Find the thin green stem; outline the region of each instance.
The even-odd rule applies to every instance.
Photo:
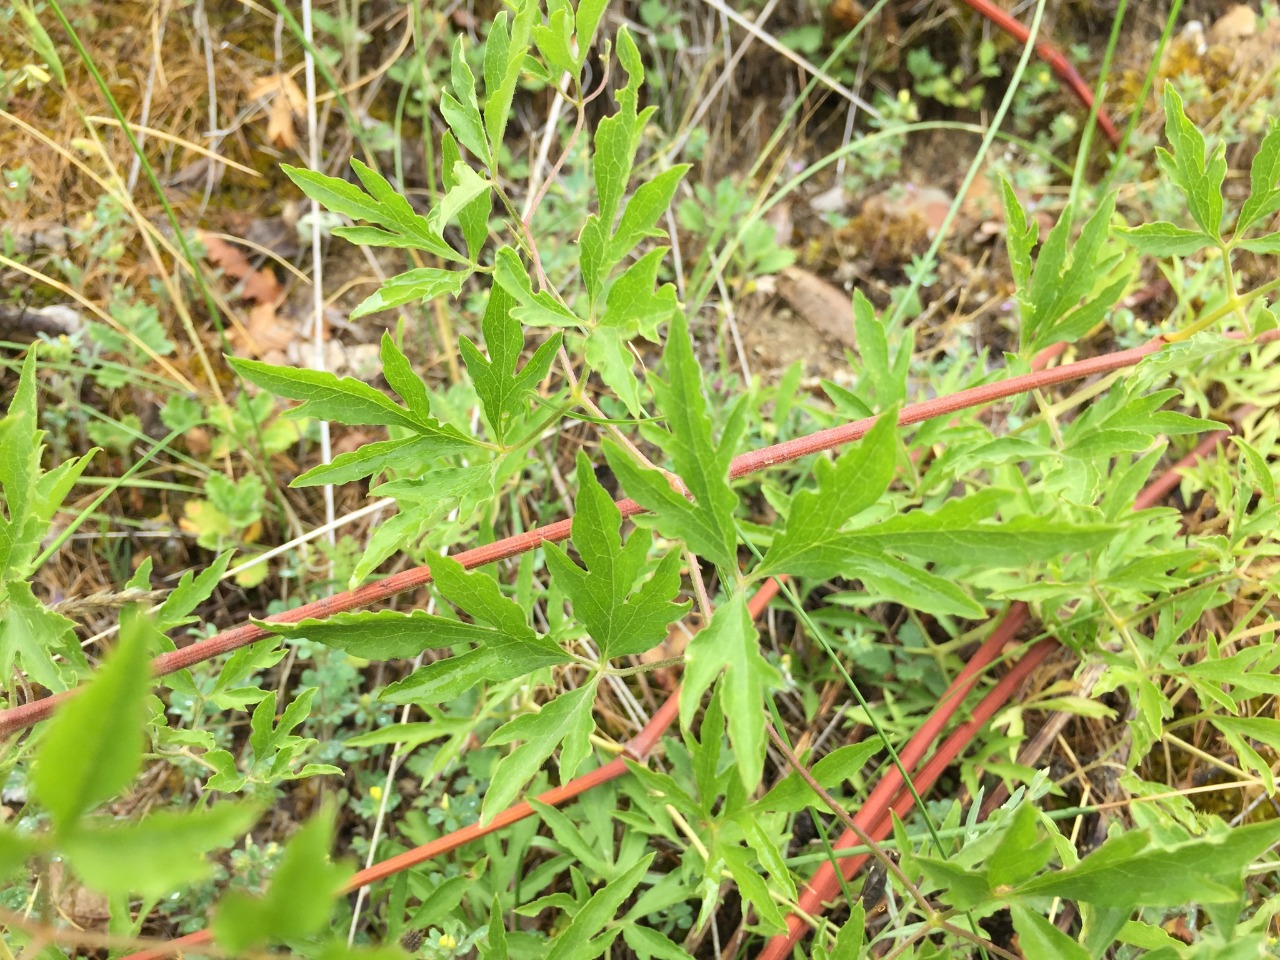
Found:
[[[63,10],[59,0],[50,0],[50,7],[67,34],[83,64],[90,74],[129,143],[147,180],[163,210],[184,258],[190,267],[210,318],[225,341],[225,333],[220,314],[200,268],[200,262],[192,249],[171,205],[146,155],[131,126],[85,45]],[[216,388],[216,381],[210,369],[205,372]]]
[[[803,604],[787,581],[780,581],[780,591],[811,637],[817,640],[862,709],[870,726],[883,744],[922,816],[939,852],[946,856],[940,839],[936,833],[937,827],[916,790],[910,773],[902,762],[899,754],[868,701],[843,664],[825,630],[818,625],[804,608]],[[756,546],[748,540],[738,525],[738,541],[746,544],[759,564],[764,558]]]
[[[40,554],[33,563],[32,569],[38,569],[46,563],[97,508],[147,463],[179,436],[185,433],[187,428],[170,431],[167,436],[154,445],[126,470],[124,474],[106,487],[90,504],[79,513]]]

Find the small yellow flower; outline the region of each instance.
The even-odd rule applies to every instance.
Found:
[[[381,787],[377,785],[369,787],[369,796],[376,801],[380,801],[383,795],[383,791]]]
[[[447,933],[441,935],[439,939],[439,943],[442,948],[450,950],[454,949],[457,945],[456,939]]]
[[[442,796],[440,804],[441,809],[448,811],[450,805],[450,801],[449,796],[447,793]]]

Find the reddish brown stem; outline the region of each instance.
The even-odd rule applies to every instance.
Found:
[[[988,720],[1002,707],[1036,666],[1059,646],[1055,640],[1043,640],[1032,647],[1018,662],[976,705],[970,719],[956,729],[912,779],[916,794],[926,793]],[[839,892],[839,881],[830,860],[822,864],[801,894],[797,911],[787,918],[788,933],[775,936],[758,956],[756,960],[783,960],[803,935],[807,926],[803,916],[816,917],[824,912],[826,903]],[[899,787],[902,782],[895,769],[880,783],[854,817],[854,821],[876,842],[884,840],[892,831],[892,811],[902,818],[915,803],[912,791],[902,790],[889,801],[886,797],[889,791],[879,789],[893,777]],[[847,881],[868,861],[869,852],[839,859],[840,869]],[[834,845],[837,850],[856,845],[860,841],[852,831],[846,831]],[[922,726],[908,746],[920,743],[922,753],[937,734],[933,732],[928,739],[920,735],[926,731]]]
[[[371,866],[354,874],[343,887],[343,893],[349,893],[453,850],[506,827],[535,813],[530,803],[522,801],[506,809],[487,824],[472,824]],[[560,806],[601,784],[617,778],[627,771],[626,759],[643,763],[678,714],[680,688],[677,687],[637,735],[624,747],[624,755],[559,787],[544,792],[536,798],[542,804]],[[203,930],[170,941],[166,948],[142,951],[126,956],[121,960],[159,960],[211,941],[209,931]],[[765,580],[748,602],[748,611],[753,620],[758,619],[778,592],[780,583],[786,576]]]
[[[1041,640],[985,695],[966,722],[960,725],[912,778],[913,792],[905,789],[898,769],[891,769],[854,816],[854,822],[877,842],[890,834],[892,823],[890,809],[902,817],[913,806],[915,796],[925,793],[991,716],[1006,702],[1027,675],[1058,646],[1057,640]],[[939,705],[916,732],[899,755],[904,768],[912,768],[921,760],[976,679],[976,673],[989,663],[1029,617],[1028,607],[1020,602],[1013,605],[1000,624],[944,694]],[[837,894],[841,885],[830,860],[820,866],[802,893],[797,912],[787,918],[788,932],[774,937],[756,960],[782,960],[803,934],[807,925],[803,917],[820,916],[826,902]],[[1134,510],[1145,509],[1159,502],[1177,484],[1181,471],[1212,453],[1231,431],[1220,431],[1207,435],[1187,456],[1183,457],[1145,487],[1135,498]],[[838,860],[846,882],[866,863],[868,853]],[[852,831],[846,831],[834,844],[838,850],[860,842]]]
[[[1126,368],[1161,350],[1166,343],[1159,336],[1141,346],[1014,377],[902,408],[899,425],[910,425],[1033,390]],[[266,619],[271,622],[294,623],[310,618],[323,618],[369,605],[432,582],[429,568],[423,565],[374,582],[356,590],[333,595]],[[838,447],[861,438],[875,424],[874,416],[734,457],[729,471],[734,479],[779,464]],[[249,622],[155,658],[151,668],[157,677],[186,668],[270,636],[267,631]],[[565,519],[454,556],[467,570],[521,554],[547,542],[559,542],[569,537],[572,521]],[[46,718],[75,691],[68,691],[0,711],[0,737]],[[625,518],[643,511],[641,507],[630,498],[616,504]],[[1254,341],[1260,343],[1280,338],[1280,330],[1262,332]]]
[[[1209,434],[1202,439],[1191,452],[1179,460],[1142,490],[1135,498],[1134,509],[1139,510],[1148,508],[1158,503],[1174,489],[1182,479],[1182,472],[1212,454],[1231,434],[1230,429]]]
[[[1048,40],[1037,39],[1034,50],[1040,58],[1047,62],[1063,83],[1067,85],[1088,111],[1094,108],[1093,93],[1068,58]],[[1030,37],[1029,30],[1009,14],[988,0],[962,0],[966,5],[1024,45]],[[1119,145],[1121,139],[1117,129],[1104,108],[1099,105],[1097,112],[1098,124],[1113,145]]]

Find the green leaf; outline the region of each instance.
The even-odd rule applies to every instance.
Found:
[[[343,744],[350,746],[377,746],[391,744],[402,746],[407,750],[428,742],[453,736],[461,731],[471,730],[475,721],[470,717],[442,717],[437,711],[430,722],[395,723],[344,739]]]
[[[216,944],[232,954],[244,954],[269,942],[304,938],[322,930],[329,921],[336,899],[352,869],[344,863],[334,863],[328,858],[333,836],[333,809],[328,807],[302,827],[288,842],[266,893],[258,898],[236,891],[226,894],[216,908],[210,927]]]
[[[1269,765],[1255,747],[1252,741],[1256,741],[1274,750],[1280,743],[1280,720],[1263,716],[1228,716],[1217,714],[1212,717],[1212,722],[1223,735],[1228,744],[1235,750],[1242,767],[1256,771],[1268,790],[1274,790],[1274,778]]]
[[[69,833],[82,814],[123,791],[141,768],[147,696],[151,682],[149,654],[159,643],[159,633],[139,609],[130,605],[121,611],[120,640],[88,685],[56,712],[41,742],[31,775],[33,795],[49,812],[59,834]]]
[[[643,239],[654,236],[664,236],[663,232],[656,229],[657,222],[670,207],[677,186],[692,165],[678,164],[648,180],[639,187],[628,202],[615,232],[608,245],[608,259],[615,263],[632,250]]]
[[[1280,254],[1280,231],[1278,231],[1258,238],[1239,241],[1235,246],[1253,253],[1267,255]],[[1277,195],[1280,196],[1280,190]]]
[[[712,440],[712,424],[703,390],[701,366],[695,357],[685,318],[678,312],[673,318],[664,355],[668,381],[651,378],[658,407],[669,427],[659,446],[669,451],[676,471],[694,498],[692,503],[673,489],[664,474],[636,465],[628,455],[609,440],[604,445],[607,460],[631,496],[656,515],[658,528],[665,536],[683,539],[690,549],[714,562],[729,580],[737,573],[736,536],[733,514],[738,500],[728,481],[728,468],[743,425],[741,404],[728,417],[718,445]]]
[[[1112,255],[1106,249],[1111,216],[1114,211],[1116,196],[1114,192],[1104,197],[1074,243],[1070,242],[1076,207],[1068,206],[1042,246],[1029,284],[1019,295],[1022,311],[1021,343],[1024,350],[1033,351],[1059,340],[1070,340],[1089,330],[1115,303],[1126,286],[1135,266],[1120,254]],[[1110,283],[1103,291],[1096,289],[1103,283]],[[1088,302],[1080,306],[1081,299],[1086,297]]]
[[[0,512],[0,586],[7,580],[21,580],[27,576],[55,513],[97,451],[93,450],[81,457],[68,460],[47,472],[41,470],[44,431],[39,428],[36,398],[35,377],[38,347],[32,344],[23,362],[18,384],[6,415],[0,421],[0,500],[6,508]],[[84,662],[78,651],[74,662]]]
[[[433,615],[421,610],[406,611],[381,610],[377,611],[341,613],[325,619],[311,619],[289,624],[255,621],[261,627],[281,636],[304,639],[342,650],[361,659],[374,660],[409,659],[426,650],[449,647],[459,643],[516,644],[504,633],[485,626]]]
[[[353,425],[382,425],[406,428],[417,436],[368,445],[335,458],[334,463],[314,468],[295,480],[297,485],[347,481],[392,468],[412,465],[447,454],[473,449],[477,441],[421,412],[424,396],[416,396],[406,381],[411,372],[401,371],[400,385],[409,391],[414,408],[402,408],[387,396],[364,382],[348,377],[340,378],[326,371],[270,365],[260,361],[227,357],[228,362],[241,376],[278,396],[301,401],[301,405],[288,412],[293,417],[312,417]],[[389,356],[384,343],[383,356]]]
[[[275,691],[271,690],[257,705],[250,720],[250,735],[248,741],[252,747],[254,760],[264,760],[273,756],[288,745],[293,730],[311,714],[311,701],[315,699],[316,687],[312,686],[301,690],[285,708],[279,722],[275,723]]]
[[[296,487],[345,483],[368,476],[375,476],[392,470],[411,471],[424,477],[431,473],[445,473],[445,470],[427,471],[424,465],[443,456],[474,449],[473,441],[459,439],[460,435],[448,427],[442,427],[439,432],[430,432],[394,440],[371,442],[339,455],[329,464],[319,464],[292,480],[289,486]]]
[[[1172,410],[1162,410],[1163,405],[1180,394],[1179,390],[1172,388],[1151,393],[1135,395],[1126,400],[1123,405],[1102,417],[1097,424],[1106,428],[1134,429],[1144,431],[1153,437],[1161,434],[1174,435],[1187,435],[1220,429],[1222,424],[1209,419],[1192,417]]]
[[[588,364],[619,399],[623,401],[632,417],[639,418],[645,417],[644,405],[640,393],[641,385],[633,370],[635,359],[627,341],[618,330],[600,326],[589,331],[585,347],[585,356]]]
[[[516,87],[525,62],[534,17],[538,11],[538,4],[526,2],[519,6],[510,30],[506,29],[507,11],[499,11],[486,39],[486,51],[484,65],[486,100],[484,111],[484,124],[488,141],[495,156],[500,152]]]
[[[492,184],[476,173],[463,161],[454,137],[446,131],[441,139],[442,179],[447,193],[441,205],[432,213],[431,222],[439,231],[456,216],[461,227],[470,260],[475,261],[488,237],[489,217],[492,211]]]
[[[522,715],[506,723],[489,737],[485,746],[506,744],[517,740],[524,741],[496,765],[482,807],[482,822],[487,823],[510,804],[538,771],[557,746],[563,743],[559,765],[561,783],[567,783],[590,751],[589,736],[594,729],[592,710],[599,681],[598,673],[580,687],[558,696],[535,713]]]
[[[1157,147],[1157,163],[1185,195],[1190,213],[1205,234],[1216,239],[1220,237],[1223,211],[1222,187],[1226,173],[1225,142],[1219,142],[1206,159],[1206,139],[1185,114],[1182,101],[1173,84],[1167,82],[1164,87],[1165,131],[1173,153]]]
[[[1021,203],[1007,180],[1002,175],[1000,179],[1006,220],[1006,244],[1016,288],[1021,291],[1027,287],[1031,274],[1031,257],[1037,238],[1039,223],[1035,218],[1028,219]]]
[[[1239,436],[1231,436],[1230,441],[1239,451],[1244,460],[1249,466],[1254,480],[1268,500],[1276,500],[1276,487],[1274,478],[1263,454],[1251,444]]]
[[[381,701],[396,704],[413,704],[431,706],[447,702],[491,679],[510,679],[533,671],[541,661],[533,659],[512,662],[510,671],[503,671],[485,648],[475,648],[464,653],[423,666],[404,679],[389,685],[378,695]]]
[[[877,316],[873,306],[860,289],[855,289],[853,296],[854,323],[859,353],[864,365],[861,377],[870,383],[874,391],[877,405],[881,410],[886,410],[905,399],[907,390],[907,377],[913,349],[913,339],[909,331],[891,358],[886,325],[883,319]],[[860,404],[859,400],[847,391],[833,394],[833,399],[844,397]],[[867,410],[863,415],[870,415],[871,411]]]
[[[459,337],[459,349],[498,443],[504,442],[510,426],[528,411],[528,399],[548,373],[562,342],[562,335],[557,331],[541,345],[518,375],[516,369],[526,343],[523,328],[512,312],[516,300],[496,283],[491,291],[482,326],[489,358],[485,357],[467,336]]]
[[[1115,536],[1120,527],[1103,524],[1074,524],[1025,515],[1003,522],[986,522],[1000,495],[999,491],[990,490],[948,502],[938,510],[930,512],[920,510],[898,515],[878,524],[845,534],[833,543],[833,549],[842,549],[847,545],[854,556],[870,547],[937,562],[967,566],[1020,567],[1102,545]]]
[[[860,960],[864,953],[863,948],[865,944],[865,909],[860,901],[853,904],[849,918],[841,928],[837,936],[836,941],[829,954],[829,960]]]
[[[1019,902],[1010,904],[1014,927],[1018,934],[1019,947],[1028,955],[1047,960],[1090,960],[1090,953],[1042,916]]]
[[[707,819],[711,817],[715,799],[721,792],[719,785],[720,773],[720,762],[725,728],[721,689],[717,688],[712,695],[703,714],[701,723],[702,735],[700,741],[695,739],[691,731],[685,730],[683,738],[692,758],[694,777]]]
[[[940,616],[950,615],[977,618],[984,614],[986,608],[972,598],[953,582],[882,552],[870,551],[863,555],[848,550],[839,569],[844,577],[859,579],[873,593],[909,608]]]
[[[597,937],[613,919],[622,905],[632,894],[643,878],[653,859],[654,854],[649,854],[616,879],[595,892],[577,912],[567,928],[553,939],[545,956],[547,960],[590,960],[601,953],[617,933],[616,929]]]
[[[590,54],[599,23],[608,4],[608,0],[579,0],[575,14],[575,41],[578,47],[578,53],[575,66],[580,72]]]
[[[783,532],[774,541],[757,572],[761,577],[781,572],[826,579],[839,573],[843,554],[827,550],[829,542],[839,539],[841,527],[855,515],[875,503],[886,491],[894,473],[897,447],[897,408],[881,415],[868,433],[859,441],[849,446],[833,464],[823,458],[816,460],[814,470],[819,489],[798,491],[793,498]]]
[[[297,417],[311,417],[353,425],[383,425],[404,427],[418,433],[424,425],[388,397],[368,384],[350,377],[339,378],[334,374],[324,371],[273,365],[251,359],[227,357],[228,364],[247,380],[280,397],[302,401],[302,405],[290,412]]]
[[[411,302],[425,303],[445,293],[457,297],[469,273],[425,267],[410,270],[390,278],[383,282],[380,287],[352,310],[350,316],[352,320],[377,312],[393,308]]]
[[[410,511],[419,519],[433,523],[457,508],[460,519],[468,516],[478,504],[492,501],[495,491],[495,461],[467,467],[447,467],[423,472],[418,475],[385,482],[371,488],[371,495],[395,497],[402,510]]]
[[[551,831],[557,843],[568,853],[577,859],[582,866],[610,880],[620,872],[619,867],[610,861],[608,848],[599,848],[596,838],[588,839],[569,817],[557,809],[530,797],[528,802]]]
[[[834,790],[857,773],[882,748],[878,738],[838,748],[816,762],[809,771],[814,780],[826,790]],[[822,809],[826,806],[799,773],[791,771],[754,805],[769,812],[798,812],[808,807]]]
[[[680,694],[681,725],[688,728],[706,690],[723,674],[721,693],[730,739],[743,783],[749,791],[754,790],[762,775],[765,743],[764,700],[767,688],[780,687],[782,680],[780,674],[759,652],[757,630],[751,619],[743,591],[738,590],[715,611],[709,624],[691,640],[686,650],[686,671]]]
[[[541,668],[573,660],[553,640],[535,633],[528,625],[523,608],[503,596],[495,580],[481,573],[468,573],[453,559],[441,556],[431,564],[438,591],[480,623],[468,625],[431,617],[423,611],[399,615],[407,619],[398,626],[388,618],[384,624],[358,625],[353,619],[351,640],[320,633],[318,642],[349,643],[362,636],[372,651],[384,626],[400,631],[399,646],[383,645],[379,649],[390,655],[437,635],[442,629],[475,631],[454,635],[478,644],[472,651],[430,664],[384,690],[380,698],[392,702],[435,702],[453,696],[483,680],[500,681],[522,676]],[[271,624],[273,630],[283,625]]]
[[[442,178],[446,186],[446,193],[440,204],[432,211],[432,224],[440,231],[475,200],[489,194],[493,184],[474,170],[463,160],[457,158],[443,174]]]
[[[406,613],[391,610],[345,613],[321,620],[305,620],[295,624],[255,621],[259,626],[281,636],[300,637],[340,649],[365,659],[399,659],[412,657],[426,649],[447,647],[462,643],[477,644],[469,654],[430,664],[384,691],[384,699],[396,692],[410,693],[441,672],[464,672],[464,685],[472,685],[478,678],[501,681],[572,660],[557,644],[528,627],[523,609],[502,595],[495,581],[481,573],[467,573],[456,560],[440,556],[431,563],[438,591],[480,622],[466,623],[417,610]]]
[[[620,534],[621,514],[613,500],[596,479],[586,455],[579,450],[577,465],[579,488],[572,525],[572,541],[584,565],[575,564],[560,547],[550,543],[543,544],[549,571],[564,591],[577,617],[587,628],[605,660],[645,652],[665,640],[668,625],[684,616],[690,604],[672,602],[680,590],[680,558],[678,552],[667,553],[649,579],[635,590],[636,580],[645,563],[652,537],[640,530],[633,533],[624,548]]]
[[[521,322],[534,326],[581,326],[581,319],[546,291],[534,292],[529,274],[518,254],[509,246],[500,247],[495,256],[494,278],[497,284],[513,297],[520,306],[511,312]]]
[[[171,592],[155,615],[156,631],[163,632],[199,619],[190,615],[193,610],[212,595],[226,570],[233,555],[233,551],[225,551],[197,575],[191,570],[184,572],[178,584]]]
[[[628,337],[640,334],[652,342],[658,339],[657,328],[669,319],[679,306],[674,285],[667,283],[656,289],[657,273],[668,247],[656,247],[639,259],[614,281],[607,294],[605,310],[599,321],[602,326],[619,328]]]
[[[968,868],[954,861],[932,857],[916,856],[911,860],[928,882],[942,890],[945,900],[958,910],[968,910],[985,903],[992,898],[993,892],[985,870]]]
[[[1039,814],[1031,802],[1022,802],[1012,815],[996,846],[987,859],[988,879],[993,888],[1008,885],[1015,885],[1035,875],[1048,863],[1054,852],[1052,840],[1049,836],[1040,837]]]
[[[1152,436],[1141,430],[1116,428],[1087,431],[1073,431],[1073,439],[1078,436],[1077,440],[1064,448],[1063,453],[1072,458],[1085,460],[1104,459],[1108,460],[1119,455],[1144,451],[1152,444]]]
[[[547,25],[535,25],[532,32],[534,43],[549,67],[553,67],[556,72],[576,75],[579,71],[577,60],[572,50],[572,36],[574,28],[572,12],[566,4],[550,11]]]
[[[623,936],[625,941],[641,960],[693,960],[692,955],[660,932],[637,924],[630,923],[623,926]]]
[[[463,50],[463,38],[459,36],[452,49],[451,70],[452,94],[448,92],[442,93],[439,109],[457,140],[488,167],[492,167],[493,161],[477,101],[474,76],[466,60]]]
[[[1251,193],[1242,206],[1235,228],[1235,233],[1237,237],[1260,220],[1280,209],[1280,123],[1273,117],[1260,147],[1253,159],[1250,172]]]
[[[88,668],[74,629],[75,623],[61,614],[46,607],[34,595],[28,582],[16,580],[9,583],[0,597],[0,670],[6,678],[12,676],[15,667],[20,667],[28,677],[52,691],[59,692],[69,689],[76,682],[77,668]],[[68,662],[60,665],[53,657],[62,655]]]
[[[1180,256],[1189,256],[1206,247],[1215,245],[1215,240],[1199,230],[1190,230],[1165,221],[1141,224],[1135,228],[1119,228],[1117,232],[1127,240],[1143,254],[1157,257]]]
[[[380,357],[383,367],[383,374],[388,383],[404,402],[412,415],[420,422],[429,422],[431,417],[430,397],[425,382],[413,369],[410,362],[388,331],[384,331],[380,342]]]
[[[793,902],[797,895],[796,885],[790,874],[781,848],[765,826],[759,821],[754,813],[748,812],[738,816],[737,821],[748,845],[756,855],[764,870]]]
[[[628,74],[628,82],[614,94],[619,108],[617,113],[600,121],[594,137],[593,166],[599,221],[608,235],[612,235],[619,204],[629,182],[642,131],[656,107],[637,112],[638,94],[644,79],[643,63],[629,31],[624,28],[618,32],[617,47],[620,62]]]
[[[486,960],[509,960],[506,931],[503,921],[499,895],[495,893],[491,903],[490,918],[488,926],[487,944],[480,948],[481,955]]]
[[[716,853],[723,857],[725,866],[732,876],[744,900],[752,906],[762,929],[769,933],[777,933],[786,930],[785,920],[772,898],[768,886],[742,848],[721,844],[716,847]]]
[[[206,856],[210,851],[227,846],[252,826],[263,810],[259,805],[222,803],[212,807],[187,811],[157,811],[139,822],[104,825],[94,821],[82,824],[60,845],[72,867],[90,888],[110,895],[138,894],[157,899],[212,875],[214,864]]]
[[[376,227],[358,226],[343,226],[332,229],[332,235],[356,245],[405,249],[427,249],[434,254],[449,261],[464,264],[468,263],[467,259],[455,251],[440,239],[434,239],[435,246],[427,246],[424,241],[414,236],[402,235]]]
[[[1189,903],[1235,903],[1242,894],[1244,872],[1250,863],[1280,839],[1280,822],[1266,822],[1248,825],[1174,843],[1166,843],[1146,830],[1131,830],[1111,838],[1075,866],[1027,881],[1016,888],[1016,893],[1023,896],[1053,896],[1114,907],[1183,906]]]
[[[594,319],[596,305],[607,273],[611,270],[614,264],[606,261],[607,255],[607,233],[598,216],[593,214],[586,219],[579,237],[579,264],[589,300],[589,312]]]
[[[1173,937],[1161,928],[1141,921],[1131,920],[1125,922],[1114,939],[1122,943],[1141,947],[1149,951],[1165,948],[1185,948],[1185,944]]]
[[[350,164],[369,193],[343,180],[284,164],[280,168],[309,198],[315,200],[328,210],[351,218],[377,224],[382,228],[339,228],[333,233],[354,243],[380,246],[393,246],[427,250],[448,261],[465,262],[431,227],[426,219],[414,211],[405,198],[394,190],[380,174],[353,158]]]
[[[456,876],[440,881],[426,896],[417,910],[413,914],[409,924],[412,929],[420,929],[438,924],[458,907],[471,884],[470,878],[463,876]]]

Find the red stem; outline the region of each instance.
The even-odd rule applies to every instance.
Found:
[[[1026,392],[1131,366],[1166,346],[1159,336],[1141,346],[1014,377],[904,407],[899,416],[899,425],[910,425]],[[421,565],[355,589],[327,597],[266,619],[271,622],[294,623],[310,618],[321,618],[367,606],[432,582],[429,567]],[[770,466],[841,446],[860,438],[875,424],[874,416],[740,455],[731,462],[730,477],[739,478]],[[152,674],[159,676],[175,672],[270,636],[267,631],[249,622],[153,659]],[[467,570],[518,555],[545,543],[568,539],[572,522],[567,518],[454,556]],[[69,690],[0,711],[0,736],[14,732],[48,717],[58,705],[75,693]],[[625,518],[643,511],[635,500],[625,499],[616,504]],[[1280,331],[1268,331],[1257,338],[1258,343],[1280,336]]]
[[[470,842],[495,832],[535,813],[530,803],[521,801],[503,811],[486,824],[471,824],[355,873],[344,885],[342,892],[348,893],[456,849]],[[678,714],[680,688],[677,687],[637,735],[624,748],[623,755],[561,786],[544,792],[535,799],[551,807],[563,805],[598,785],[617,778],[627,772],[626,759],[643,763]],[[185,949],[209,943],[212,937],[207,929],[171,940],[166,948],[154,948],[127,955],[121,960],[155,960],[181,953]],[[748,602],[748,611],[753,620],[758,619],[778,592],[780,583],[786,576],[765,580]]]
[[[1008,700],[1035,667],[1057,648],[1057,641],[1046,639],[1034,645],[1018,662],[976,705],[970,719],[956,729],[912,778],[915,793],[924,795],[982,727]],[[801,914],[815,918],[825,912],[825,904],[840,891],[840,883],[830,861],[825,861],[801,894],[797,911],[787,918],[788,932],[772,938],[756,960],[783,960],[804,933],[807,925]],[[915,803],[912,791],[902,790],[890,801],[880,788],[891,778],[886,777],[854,816],[854,822],[876,842],[885,839],[892,831],[892,811],[903,817]],[[844,879],[850,879],[866,862],[870,853],[838,859]],[[857,845],[861,842],[853,831],[846,831],[833,846],[838,850]],[[908,745],[921,741],[921,753],[929,741],[920,736],[923,726]],[[895,769],[891,774],[899,787],[902,780]]]
[[[1178,461],[1141,491],[1135,499],[1134,510],[1150,508],[1162,500],[1180,483],[1182,471],[1194,465],[1200,460],[1210,456],[1231,434],[1230,429],[1207,434],[1192,451]]]
[[[1038,38],[1035,44],[1035,51],[1070,89],[1088,111],[1094,108],[1093,93],[1068,58],[1049,41]],[[988,0],[962,0],[965,4],[1023,44],[1030,38],[1029,30],[1009,14]],[[1097,112],[1098,124],[1113,145],[1119,145],[1121,139],[1117,129],[1104,108],[1099,105]]]
[[[960,725],[912,779],[914,793],[922,796],[992,715],[1009,699],[1025,677],[1058,646],[1057,640],[1045,639],[1034,645],[976,706],[970,719]],[[939,707],[930,715],[899,754],[904,767],[913,767],[924,755],[976,680],[976,672],[987,665],[1029,617],[1027,605],[1015,602],[996,629],[941,698]],[[796,912],[787,917],[787,933],[772,938],[756,960],[783,960],[805,932],[807,924],[801,916],[816,917],[824,911],[824,904],[840,891],[840,882],[830,860],[819,867],[801,895]],[[887,838],[892,826],[891,809],[902,818],[915,802],[913,792],[902,788],[902,776],[895,767],[878,784],[853,818],[855,823],[876,841]],[[1218,431],[1206,436],[1196,447],[1149,484],[1135,497],[1135,511],[1154,506],[1175,487],[1183,470],[1212,453],[1231,431]],[[866,863],[869,853],[838,860],[844,879],[848,880]],[[853,831],[845,831],[834,845],[838,850],[861,842]]]
[[[991,634],[948,687],[937,706],[898,755],[903,768],[918,765],[976,683],[978,677],[1030,618],[1026,604],[1014,603]],[[1058,646],[1054,640],[1043,640],[1033,646],[975,707],[969,719],[957,728],[911,779],[915,794],[924,794],[1023,681]],[[532,805],[522,801],[505,810],[486,825],[473,824],[356,873],[343,888],[350,892],[453,850],[533,814]],[[891,810],[903,817],[915,802],[913,792],[903,788],[903,777],[896,766],[878,783],[853,820],[876,841],[888,837],[892,824]],[[803,892],[797,913],[787,917],[788,932],[772,939],[761,955],[761,960],[781,960],[803,934],[805,925],[799,914],[819,916],[840,885],[830,860],[820,867]],[[1144,489],[1135,500],[1135,510],[1150,506],[1172,489],[1179,471],[1212,451],[1230,431],[1223,431],[1207,436],[1197,447]],[[599,784],[612,780],[627,771],[623,756],[562,786],[542,793],[537,800],[550,805],[564,804]],[[678,713],[678,687],[625,749],[625,754],[642,763]],[[207,931],[201,931],[173,940],[167,950],[154,949],[129,955],[123,960],[156,960],[211,941]],[[748,605],[753,620],[758,617],[778,590],[778,580],[770,579],[761,586]],[[845,879],[852,877],[868,859],[866,854],[838,861]],[[1032,367],[1041,368],[1062,351],[1059,344],[1037,354]],[[853,831],[846,831],[836,843],[837,850],[859,842]],[[853,429],[871,419],[837,429]],[[910,422],[905,409],[899,422]]]

